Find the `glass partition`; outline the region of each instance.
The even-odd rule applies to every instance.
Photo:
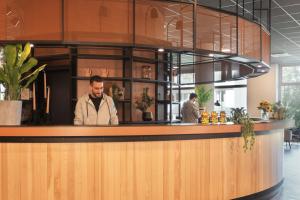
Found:
[[[41,1],[33,0],[0,0],[0,40],[62,40],[62,31],[61,0],[45,0]]]
[[[65,0],[65,13],[64,17],[65,27],[65,41],[76,41],[114,43],[132,43],[133,21],[133,5],[132,0],[121,0],[115,1],[99,0],[95,1],[77,0]]]
[[[168,2],[164,1],[142,0],[136,0],[135,11],[135,40],[136,44],[145,44],[153,46],[154,45],[160,47],[168,47],[189,48],[193,48],[193,5],[186,3]]]
[[[236,16],[231,15],[215,11],[201,6],[197,6],[197,35],[196,48],[206,50],[223,52],[224,53],[232,53],[232,54],[236,53],[237,46],[236,37],[236,28],[237,30],[236,23]]]

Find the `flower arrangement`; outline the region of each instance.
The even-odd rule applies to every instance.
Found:
[[[272,112],[272,104],[265,100],[263,100],[263,102],[262,100],[257,108],[258,108],[258,109],[263,111],[264,113],[271,112]]]
[[[135,105],[136,103],[136,108],[142,111],[142,112],[146,112],[149,107],[153,104],[154,104],[154,98],[149,96],[148,94],[149,88],[143,88],[143,92],[141,96],[141,97],[136,98]]]

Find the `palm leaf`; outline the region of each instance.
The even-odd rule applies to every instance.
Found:
[[[37,73],[38,73],[43,70],[44,70],[44,69],[46,65],[47,64],[45,64],[41,66],[28,75],[21,79],[19,82],[21,82],[29,78]]]
[[[30,58],[26,63],[22,65],[20,69],[20,73],[21,75],[27,72],[35,66],[37,65],[38,61],[34,58]]]
[[[23,51],[22,50],[21,55],[17,62],[17,67],[21,67],[23,63],[27,58],[29,55],[31,51],[30,43],[26,43],[26,44]]]

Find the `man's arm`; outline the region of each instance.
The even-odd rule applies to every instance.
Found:
[[[193,104],[193,111],[192,111],[195,118],[199,119],[200,117],[199,106],[198,108],[197,104]]]
[[[83,125],[83,116],[82,107],[80,103],[80,101],[78,101],[76,105],[75,112],[74,125]]]

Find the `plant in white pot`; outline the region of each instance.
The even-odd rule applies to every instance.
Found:
[[[1,111],[0,120],[0,125],[20,125],[21,119],[22,101],[20,101],[20,95],[22,88],[27,88],[37,77],[40,71],[42,71],[45,67],[45,65],[35,68],[38,62],[36,58],[30,57],[31,48],[30,43],[26,43],[24,47],[20,44],[14,45],[6,45],[3,49],[2,62],[0,62],[0,82],[5,88],[5,100],[0,102],[0,113]]]

